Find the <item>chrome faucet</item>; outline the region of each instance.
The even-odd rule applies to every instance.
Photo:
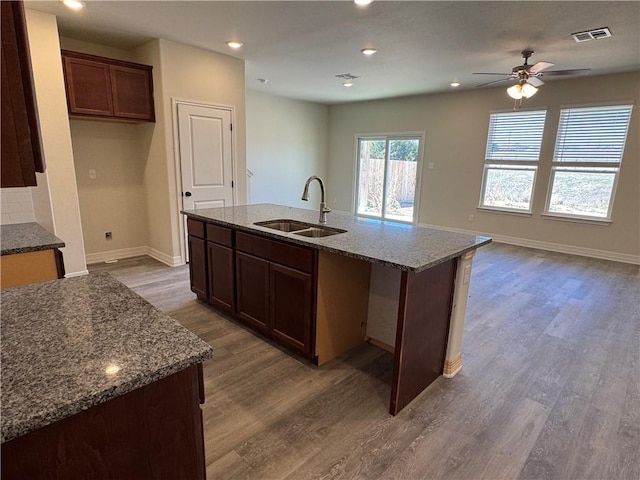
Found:
[[[308,178],[305,185],[301,200],[308,201],[309,185],[313,180],[317,180],[320,186],[321,192],[321,200],[319,210],[320,213],[319,218],[319,224],[326,224],[326,214],[332,210],[326,207],[325,198],[325,192],[323,182],[321,178],[315,175]]]

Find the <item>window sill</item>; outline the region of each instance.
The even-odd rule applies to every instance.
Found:
[[[548,213],[543,213],[542,216],[543,218],[556,221],[563,221],[575,223],[591,224],[594,225],[607,226],[613,223],[608,219],[599,219],[591,218],[575,217],[563,215]]]
[[[477,206],[477,210],[493,213],[512,215],[524,217],[531,217],[532,213],[528,211],[524,211],[512,210],[497,208],[482,206]]]

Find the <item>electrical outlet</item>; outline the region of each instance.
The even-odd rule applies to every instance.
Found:
[[[428,162],[427,167],[429,169],[434,169],[435,167],[435,163],[433,162]]]
[[[468,221],[471,222],[475,221],[474,220],[474,215],[472,214],[471,213],[468,217]]]
[[[112,232],[105,232],[105,239],[108,240],[112,240]]]

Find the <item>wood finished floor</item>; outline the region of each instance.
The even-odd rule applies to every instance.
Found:
[[[640,479],[640,274],[637,266],[497,244],[480,248],[474,263],[463,344],[463,370],[453,379],[440,378],[395,418],[388,415],[392,361],[391,355],[367,343],[319,369],[290,354],[196,300],[189,289],[187,267],[169,268],[147,257],[91,266],[89,271],[108,271],[215,347],[214,358],[204,365],[206,402],[203,406],[208,479],[627,479]]]

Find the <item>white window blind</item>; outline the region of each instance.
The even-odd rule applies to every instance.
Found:
[[[545,213],[557,216],[604,220],[611,220],[614,195],[628,131],[632,105],[618,105],[616,106],[584,107],[565,108],[561,110],[552,166],[550,185]]]
[[[615,106],[572,108],[561,109],[558,132],[554,154],[554,162],[595,162],[620,163],[622,158],[627,134],[632,105]]]
[[[538,164],[546,114],[546,110],[535,110],[490,114],[482,188],[479,207],[516,212],[531,212],[533,190]]]
[[[531,111],[490,114],[490,121],[485,160],[490,161],[504,160],[513,161],[538,162],[546,114],[545,110]]]

